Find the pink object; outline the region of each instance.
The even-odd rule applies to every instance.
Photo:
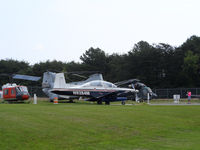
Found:
[[[191,92],[188,92],[188,96],[191,96]]]

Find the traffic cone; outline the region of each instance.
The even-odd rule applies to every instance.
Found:
[[[58,98],[56,96],[54,99],[54,104],[58,104]]]

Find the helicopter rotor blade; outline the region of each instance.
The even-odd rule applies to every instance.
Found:
[[[88,78],[82,75],[76,74],[72,74],[72,75],[85,79],[86,79]]]
[[[37,81],[41,79],[41,77],[33,76],[25,75],[15,74],[11,77],[14,79],[28,80],[31,81]]]

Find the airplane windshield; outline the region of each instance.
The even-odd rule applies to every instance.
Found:
[[[94,87],[98,87],[111,88],[116,88],[116,85],[113,84],[109,82],[103,81],[97,80],[99,81],[92,81],[87,83],[82,86],[85,87],[92,87],[90,86]]]
[[[102,83],[105,88],[116,88],[116,85],[113,84],[109,82],[103,81]]]
[[[95,87],[103,87],[102,83],[100,82],[102,81],[92,81],[90,82],[89,82],[83,85],[83,87],[92,87],[90,86]]]

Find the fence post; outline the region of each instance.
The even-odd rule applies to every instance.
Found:
[[[182,92],[182,88],[180,89],[181,97],[182,98],[183,97]]]
[[[167,88],[167,97],[169,100],[169,92]]]

